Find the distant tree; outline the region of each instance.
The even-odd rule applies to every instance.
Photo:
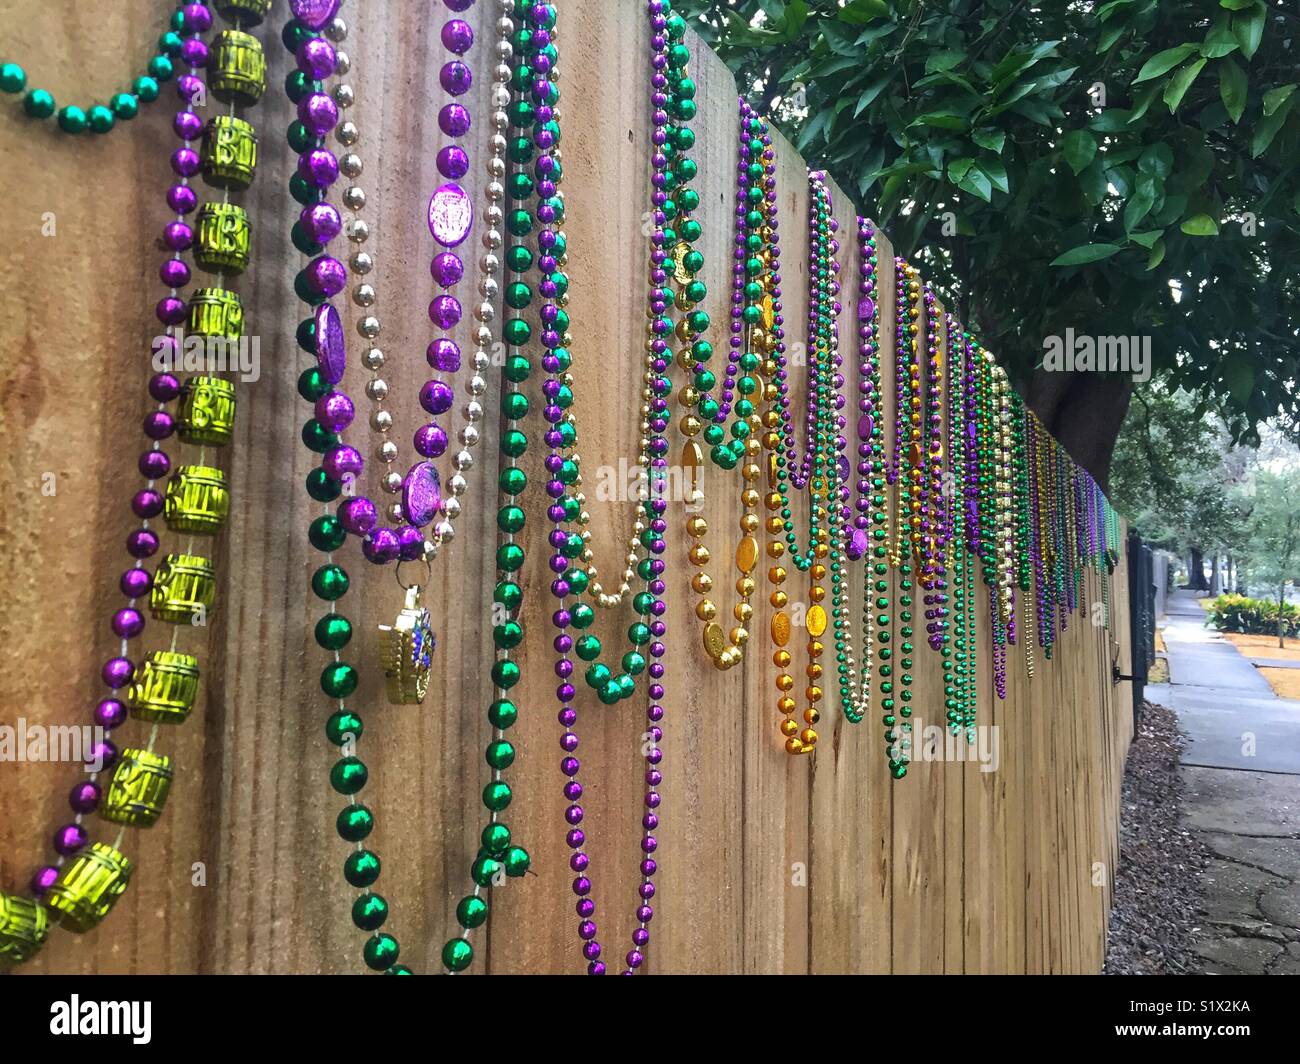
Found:
[[[1300,419],[1300,285],[1294,265],[1300,260],[1300,18],[1294,0],[1122,0],[1039,3],[1011,0],[674,0],[736,73],[742,89],[815,164],[824,166],[885,226],[899,253],[916,258],[1009,369],[1045,424],[1104,486],[1134,384],[1128,375],[1042,373],[1043,341],[1072,326],[1080,336],[1150,335],[1156,368],[1172,383],[1196,395],[1201,410],[1218,410],[1236,441],[1251,441],[1257,424],[1275,416],[1293,430]]]
[[[1255,478],[1255,504],[1251,519],[1250,560],[1252,579],[1275,589],[1279,608],[1278,629],[1279,646],[1285,647],[1283,612],[1286,602],[1287,583],[1294,581],[1300,568],[1300,499],[1300,471],[1293,468],[1280,473],[1261,471]]]

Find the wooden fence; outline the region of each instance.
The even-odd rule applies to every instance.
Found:
[[[660,888],[647,970],[654,973],[1099,972],[1117,851],[1118,785],[1131,730],[1130,686],[1111,684],[1112,662],[1128,672],[1125,570],[1115,574],[1113,631],[1078,618],[1031,684],[1014,652],[1006,702],[994,698],[986,616],[980,629],[980,723],[998,726],[1000,765],[917,764],[904,783],[889,780],[878,723],[849,726],[828,708],[816,757],[792,760],[779,745],[770,656],[757,647],[741,669],[721,675],[705,659],[680,575],[687,570],[684,518],[673,513]],[[306,410],[294,387],[304,359],[294,344],[296,253],[289,242],[287,56],[277,37],[287,6],[280,0],[267,42],[271,89],[251,117],[262,133],[260,172],[250,196],[257,259],[241,284],[262,352],[262,379],[242,389],[236,442],[226,459],[237,502],[216,552],[223,585],[208,632],[184,633],[205,665],[205,700],[188,725],[162,737],[180,772],[164,822],[123,846],[139,867],[128,894],[101,929],[82,938],[56,932],[33,972],[357,972],[361,962],[327,775],[337,751],[326,743],[309,576],[316,561],[305,534],[314,513],[301,487],[312,462],[297,437]],[[114,649],[106,621],[117,604],[144,407],[170,136],[167,99],[107,138],[70,140],[6,110],[0,121],[9,251],[0,298],[0,459],[5,489],[0,535],[5,676],[0,723],[84,724],[98,694],[98,666]],[[560,0],[559,35],[578,414],[587,469],[634,461],[644,305],[648,38],[641,0]],[[375,842],[406,963],[433,971],[478,844],[489,677],[494,498],[483,479],[474,489],[455,544],[437,563],[438,674],[424,709],[386,707],[373,669],[357,697],[370,725],[359,751],[372,770],[365,799],[380,816]],[[426,346],[424,206],[433,185],[440,46],[430,4],[370,0],[350,17],[366,188],[400,441],[414,428]],[[566,854],[541,521],[525,533],[529,564],[512,830],[533,855],[534,874],[499,890],[476,972],[580,972]],[[631,936],[639,853],[642,713],[599,707],[584,709],[585,809],[603,940],[620,956]],[[87,21],[63,3],[0,0],[5,36],[59,98],[121,81],[147,58],[164,4],[132,0]],[[701,205],[710,292],[728,292],[736,145],[736,85],[723,64],[695,40]],[[18,889],[47,853],[76,770],[64,764],[0,764],[0,888]],[[779,144],[786,302],[797,331],[807,290],[805,163]],[[396,585],[349,554],[359,586],[347,604],[367,630],[354,660],[375,661],[374,623],[394,609]],[[633,520],[632,503],[591,503],[598,565],[610,571]],[[715,556],[741,513],[731,477],[705,472]],[[942,724],[937,658],[918,656],[917,704],[923,717]],[[837,188],[846,290],[857,275],[854,206]],[[880,291],[892,292],[892,251],[882,239]],[[767,631],[766,598],[758,595],[753,631]],[[892,337],[892,300],[883,300],[882,337]]]

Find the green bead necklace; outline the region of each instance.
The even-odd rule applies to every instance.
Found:
[[[0,63],[0,92],[21,97],[22,110],[27,117],[39,121],[55,118],[57,128],[66,134],[79,135],[88,132],[107,134],[114,129],[118,121],[128,121],[138,116],[140,105],[154,102],[160,94],[160,84],[169,81],[175,76],[185,42],[182,32],[187,29],[185,11],[179,6],[169,18],[168,28],[158,40],[158,49],[146,65],[146,72],[134,80],[128,90],[112,95],[106,104],[98,103],[84,107],[73,105],[58,107],[53,95],[47,90],[29,86],[26,70],[17,62]],[[191,32],[200,32],[208,27],[191,28]]]

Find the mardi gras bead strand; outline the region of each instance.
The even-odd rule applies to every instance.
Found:
[[[168,19],[167,28],[157,41],[157,53],[146,64],[145,73],[135,79],[128,90],[114,94],[106,105],[98,103],[84,107],[73,105],[58,107],[52,94],[44,89],[28,87],[28,76],[23,67],[15,62],[0,63],[0,92],[12,95],[22,94],[22,110],[28,118],[38,121],[56,117],[56,126],[62,133],[77,135],[85,133],[106,134],[112,131],[119,121],[130,121],[139,114],[140,106],[158,100],[161,84],[171,81],[180,66],[193,71],[206,66],[207,52],[203,42],[194,32],[195,22],[202,19],[201,9],[211,15],[208,5],[186,3],[178,6]],[[221,14],[236,24],[248,27],[257,25],[270,7],[271,0],[228,1],[216,5]]]

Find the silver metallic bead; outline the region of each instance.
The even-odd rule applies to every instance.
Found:
[[[372,340],[378,337],[381,331],[381,324],[378,317],[371,315],[362,318],[357,324],[357,330],[360,336],[366,339]]]
[[[439,541],[445,544],[455,540],[455,530],[452,524],[447,521],[441,521],[436,527],[436,534]]]
[[[481,403],[476,401],[472,401],[465,406],[464,413],[467,420],[471,425],[476,424],[482,420],[484,416],[484,409]]]
[[[394,423],[392,414],[388,410],[380,409],[374,412],[371,418],[371,426],[376,432],[387,433],[391,431]]]
[[[374,287],[369,284],[360,284],[355,287],[353,293],[353,300],[356,305],[360,307],[367,308],[373,306],[376,300],[376,293]]]
[[[474,464],[474,456],[467,450],[462,450],[455,455],[454,464],[456,469],[462,472],[467,472],[473,468]]]
[[[373,258],[369,253],[359,252],[350,257],[350,268],[357,274],[363,276],[367,275],[373,270],[374,264]]]
[[[384,491],[388,494],[396,494],[402,491],[404,486],[404,478],[398,472],[389,472],[382,478],[381,485]]]
[[[503,239],[501,232],[496,229],[489,229],[483,233],[483,240],[484,246],[491,250],[496,250],[502,247]]]
[[[365,388],[367,396],[373,401],[381,401],[387,397],[389,389],[386,381],[381,378],[375,378],[367,382]]]
[[[355,92],[351,85],[345,83],[341,83],[334,88],[333,95],[336,103],[340,109],[346,109],[351,107],[355,102]]]
[[[489,349],[493,346],[494,338],[490,328],[485,325],[481,325],[476,328],[474,335],[475,344],[480,348]],[[476,362],[476,368],[479,368]]]
[[[494,181],[489,182],[486,192],[488,199],[494,202],[499,202],[504,199],[505,193],[504,185],[499,181]]]
[[[454,497],[463,497],[466,493],[468,489],[468,480],[459,474],[454,474],[451,478],[448,483],[449,490]]]
[[[480,439],[480,431],[474,425],[466,425],[460,430],[459,435],[460,442],[467,448],[476,446]]]
[[[398,502],[391,505],[388,511],[389,517],[394,524],[403,524],[406,520],[405,508],[403,503]]]
[[[356,244],[362,244],[369,238],[370,232],[368,223],[361,219],[353,219],[347,223],[346,228],[347,238],[352,242]]]
[[[506,138],[499,134],[494,134],[489,143],[489,150],[495,155],[504,156],[508,148],[508,142]]]
[[[509,106],[510,102],[510,92],[507,86],[498,79],[498,84],[494,85],[491,93],[490,100],[491,106],[495,109],[503,110]]]
[[[339,167],[342,174],[350,179],[356,179],[363,173],[363,162],[361,158],[358,154],[350,152],[344,155],[339,160]]]
[[[499,203],[491,203],[485,209],[484,216],[489,227],[496,228],[500,228],[504,222],[504,211],[502,207]]]
[[[450,522],[461,516],[462,510],[462,504],[460,499],[453,497],[443,499],[442,508]]]
[[[491,127],[499,132],[508,129],[510,124],[507,112],[503,110],[493,110],[490,114],[489,122]]]
[[[336,57],[335,74],[340,77],[345,76],[351,70],[351,60],[349,55],[346,51],[340,50],[336,50]]]
[[[362,360],[364,365],[368,370],[375,371],[382,369],[386,361],[386,355],[380,348],[371,348],[364,353]]]
[[[485,253],[480,260],[480,266],[484,273],[489,275],[493,275],[501,271],[501,261],[498,255],[490,253]]]
[[[343,193],[343,202],[348,209],[355,212],[363,209],[366,204],[366,194],[363,188],[356,186],[351,186]]]
[[[350,121],[345,121],[337,127],[335,135],[339,143],[349,147],[356,144],[359,140],[359,129],[357,125]]]
[[[346,21],[341,17],[334,17],[325,28],[325,34],[333,43],[340,43],[346,39],[348,35],[348,27]]]
[[[385,440],[376,450],[376,457],[382,462],[386,464],[391,464],[395,462],[399,456],[398,448],[396,443],[390,440]]]
[[[477,320],[485,324],[490,323],[496,318],[496,308],[491,302],[485,301],[477,306],[474,313]]]
[[[478,290],[481,296],[487,299],[494,299],[499,293],[499,284],[495,279],[489,276],[484,276],[479,280]]]
[[[489,175],[494,179],[494,183],[499,181],[506,175],[506,164],[504,159],[498,156],[493,156],[489,161],[487,168]]]
[[[475,375],[469,382],[468,389],[471,395],[476,396],[481,396],[486,393],[487,387],[487,381],[482,375]]]

